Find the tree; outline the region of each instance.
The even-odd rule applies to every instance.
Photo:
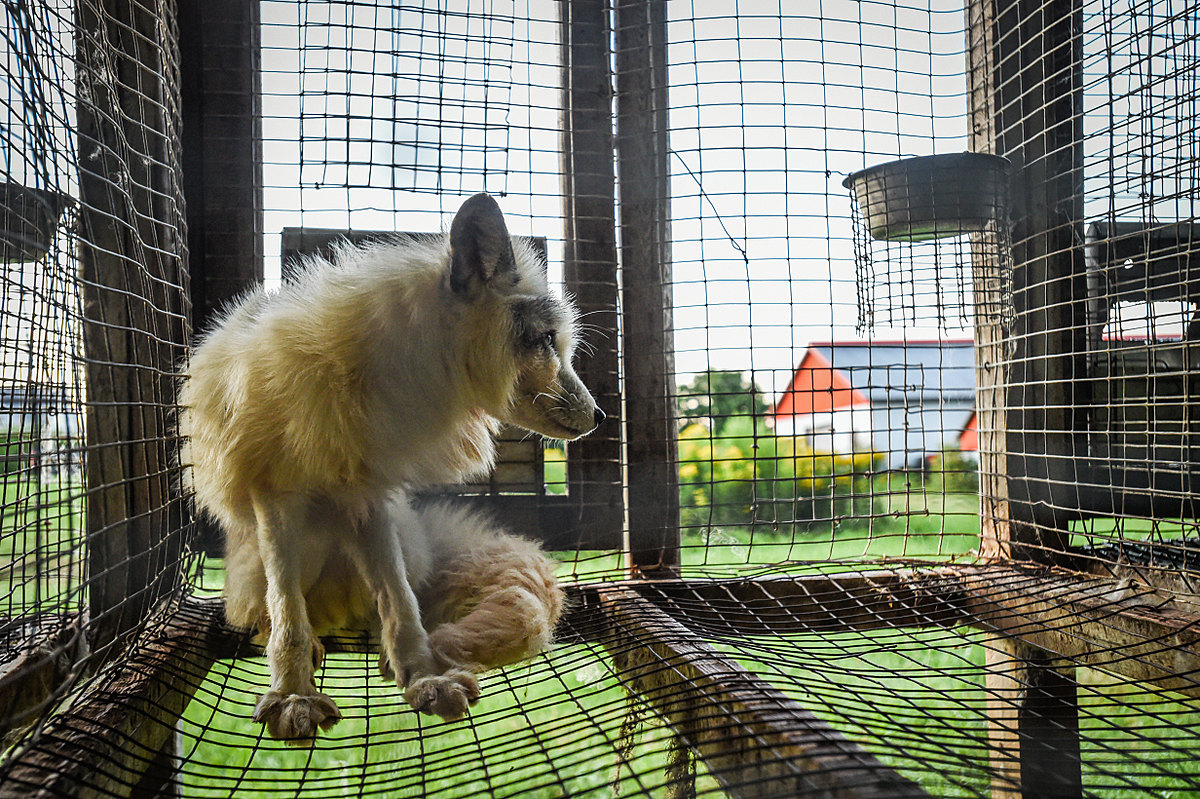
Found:
[[[768,405],[759,388],[740,371],[710,369],[696,375],[691,382],[679,388],[678,404],[681,417],[696,420],[708,418],[715,429],[736,417],[762,418],[768,410]]]

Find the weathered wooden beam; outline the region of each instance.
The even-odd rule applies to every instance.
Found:
[[[623,685],[641,697],[704,762],[709,771],[733,797],[812,795],[849,798],[876,797],[891,799],[928,796],[918,785],[892,770],[783,693],[703,642],[693,632],[631,590],[615,587],[599,589],[599,609],[608,624],[603,643],[612,656]]]
[[[1005,444],[1012,556],[1042,562],[1066,563],[1069,542],[1068,520],[1078,517],[1081,455],[1086,454],[1086,423],[1081,414],[1090,400],[1086,368],[1086,274],[1081,243],[1083,218],[1082,0],[995,0],[985,18],[991,25],[994,153],[1012,160],[1014,325],[1007,342],[1016,352],[1007,360]]]
[[[83,632],[82,617],[78,613],[59,616],[8,620],[0,627],[20,644],[21,652],[0,667],[0,738],[5,748],[40,716],[41,712],[64,688],[78,663],[86,659],[87,647]]]
[[[629,549],[633,566],[644,576],[671,575],[680,563],[680,527],[673,324],[670,200],[665,4],[651,0],[619,0],[615,3],[616,93],[624,352]]]
[[[656,606],[698,631],[720,635],[775,635],[800,632],[856,631],[901,627],[954,626],[970,621],[961,606],[959,578],[934,570],[897,570],[742,579],[640,581],[629,586]]]
[[[611,17],[608,0],[577,0],[559,5],[562,72],[563,128],[561,136],[564,228],[564,284],[573,295],[585,324],[582,337],[587,346],[575,368],[608,418],[603,426],[588,436],[567,446],[567,479],[573,514],[569,521],[576,532],[576,549],[624,549],[624,510],[621,447],[620,338],[616,335],[619,330],[613,120],[612,114]]]
[[[635,581],[621,584],[696,631],[727,635],[770,635],[804,631],[845,632],[893,627],[970,626],[1020,642],[1075,665],[1085,665],[1200,698],[1200,618],[1195,604],[1132,582],[1047,568],[997,564],[950,566],[919,570],[727,580]]]
[[[983,636],[985,701],[990,779],[990,799],[1021,799],[1021,741],[1018,714],[1025,685],[1023,669],[1036,649],[1018,640],[994,633]]]
[[[174,486],[177,443],[174,429],[175,370],[183,355],[187,329],[185,247],[181,235],[184,225],[177,187],[178,100],[170,76],[175,75],[173,2],[126,3],[115,0],[76,0],[80,217],[79,258],[84,321],[83,343],[86,366],[86,448],[89,627],[94,652],[104,655],[108,646],[139,626],[149,609],[180,584],[183,502]]]
[[[149,623],[145,639],[124,658],[108,665],[66,709],[50,719],[36,736],[12,755],[0,784],[0,799],[37,799],[53,797],[123,797],[131,795],[171,742],[177,722],[214,661],[216,647],[223,635],[219,602],[189,602]]]
[[[1010,221],[1007,216],[995,221],[993,229],[971,235],[973,307],[973,323],[975,346],[976,418],[979,440],[979,485],[981,524],[981,555],[991,558],[1011,558],[1008,497],[1006,443],[1006,392],[1009,326],[1012,322]],[[994,13],[996,0],[968,0],[964,9],[966,17],[969,139],[970,151],[995,154],[996,142]]]
[[[1090,666],[1193,697],[1200,697],[1200,616],[1179,607],[1170,597],[1149,587],[1116,580],[1051,570],[1002,567],[956,568],[962,582],[964,609],[973,620],[969,624],[1025,643],[1072,664]]]
[[[1078,482],[1072,471],[1079,424],[1072,405],[1086,400],[1081,377],[1082,328],[1071,330],[1087,310],[1080,301],[1080,258],[1073,239],[1082,220],[1082,155],[1077,100],[1081,96],[1080,63],[1071,23],[1079,5],[1072,0],[1042,4],[996,0],[969,0],[966,4],[969,138],[972,151],[1005,155],[1013,161],[1016,174],[1012,261],[1020,266],[1009,276],[1009,229],[987,231],[972,238],[978,423],[980,438],[981,554],[988,558],[1027,558],[1044,562],[1065,561],[1069,537],[1063,530],[1075,504],[1063,499]],[[1056,775],[1075,775],[1063,796],[1079,795],[1078,737],[1076,728],[1073,745],[1052,732],[1053,723],[1038,725],[1037,691],[1027,689],[1042,678],[1064,684],[1065,677],[1026,656],[1038,650],[1018,639],[995,632],[986,640],[989,747],[992,754],[992,799],[1018,799],[1036,783],[1021,778],[1039,772],[1057,757]],[[1074,691],[1063,690],[1058,705],[1046,705],[1055,713],[1073,715]],[[1010,317],[1008,289],[1010,276],[1015,289]],[[1014,359],[1008,349],[1015,343],[1018,350]]]

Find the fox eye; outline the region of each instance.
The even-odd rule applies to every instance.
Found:
[[[557,332],[556,330],[550,330],[545,333],[543,337],[543,345],[549,349],[553,350],[556,346]]]

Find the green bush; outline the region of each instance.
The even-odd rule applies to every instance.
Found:
[[[947,449],[933,459],[930,470],[932,474],[940,478],[942,482],[942,490],[948,493],[960,493],[977,494],[979,486],[978,463],[965,458],[962,452],[956,449]]]
[[[16,473],[27,467],[32,449],[32,442],[18,434],[0,438],[0,473],[7,474]]]
[[[704,424],[691,423],[680,432],[679,445],[682,520],[686,527],[759,524],[808,524],[842,517],[871,514],[880,510],[874,487],[881,459],[874,453],[836,454],[812,452],[803,437],[777,437],[756,426],[755,420],[746,416],[729,418],[715,435]]]

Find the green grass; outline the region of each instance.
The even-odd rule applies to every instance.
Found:
[[[398,692],[375,677],[373,657],[331,655],[321,686],[338,700],[346,718],[310,750],[296,750],[264,738],[249,713],[268,679],[262,659],[218,663],[201,686],[180,727],[184,742],[184,796],[233,796],[251,787],[269,797],[304,796],[587,797],[665,795],[668,737],[664,728],[649,720],[636,729],[630,761],[622,763],[628,706],[607,654],[590,646],[561,646],[547,657],[484,677],[484,696],[469,722],[445,723],[417,715],[402,704]],[[972,631],[887,629],[868,632],[717,640],[715,645],[793,696],[805,707],[935,796],[987,796],[989,781],[982,636]],[[1101,673],[1080,669],[1080,717],[1085,783],[1106,797],[1185,797],[1200,751],[1200,707],[1197,702],[1152,695],[1113,683]],[[699,794],[719,795],[716,781],[702,775]]]
[[[47,612],[79,599],[71,596],[81,582],[83,554],[84,500],[81,485],[72,481],[40,483],[27,471],[0,475],[0,615],[15,617],[34,612]]]
[[[394,686],[383,685],[373,672],[373,658],[338,654],[327,661],[322,688],[338,701],[345,718],[310,750],[291,748],[262,737],[258,725],[248,719],[257,694],[267,682],[262,660],[218,664],[198,692],[179,727],[184,741],[183,796],[226,797],[253,787],[258,797],[294,797],[302,789],[304,796],[339,797],[375,794],[388,797],[439,796],[528,797],[532,799],[650,794],[664,795],[666,730],[653,724],[640,724],[631,735],[622,730],[629,718],[627,697],[601,655],[584,646],[563,646],[549,657],[484,677],[483,698],[467,722],[444,723],[412,712],[401,700]],[[716,782],[703,778],[698,785],[702,794],[715,792]],[[626,744],[635,744],[631,758],[623,751]]]
[[[1088,519],[1071,521],[1070,525],[1072,546],[1081,547],[1094,544],[1099,545],[1116,540],[1139,541],[1179,541],[1185,538],[1194,538],[1200,535],[1200,520],[1184,520],[1172,519],[1156,520],[1140,518],[1119,518],[1098,517]]]

